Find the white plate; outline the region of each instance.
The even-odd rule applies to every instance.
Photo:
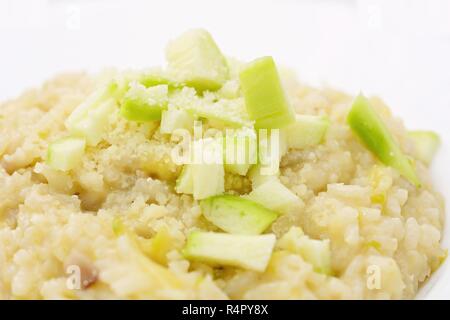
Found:
[[[2,42],[2,52],[0,64],[0,100],[18,95],[25,87],[37,85],[55,73],[67,70],[98,70],[105,66],[136,67],[162,64],[164,45],[168,39],[191,27],[205,27],[212,33],[223,50],[230,55],[248,60],[263,55],[273,55],[279,63],[291,66],[297,70],[302,79],[316,84],[326,79],[327,83],[355,94],[361,90],[367,93],[376,93],[385,99],[395,114],[402,118],[409,128],[433,129],[442,135],[443,146],[433,165],[433,175],[437,188],[450,200],[450,187],[449,172],[450,156],[448,148],[450,109],[450,23],[450,2],[445,0],[428,1],[424,0],[392,1],[385,0],[311,1],[286,0],[222,1],[104,1],[1,0],[0,5],[0,38]],[[422,289],[418,297],[448,299],[450,295],[450,266],[448,260]],[[450,229],[447,222],[443,243],[448,249]]]

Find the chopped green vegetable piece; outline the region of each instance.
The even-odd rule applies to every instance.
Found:
[[[144,74],[139,77],[139,83],[140,83],[146,87],[151,87],[159,85],[167,85],[170,89],[171,87],[175,88],[179,85],[175,83],[170,81],[169,79],[162,76],[151,74]]]
[[[199,200],[207,198],[216,195],[222,194],[224,191],[225,178],[223,162],[222,145],[220,140],[211,138],[202,139],[194,141],[193,146],[188,155],[189,159],[184,159],[179,163],[186,163],[176,183],[175,189],[179,193],[193,194],[194,199]]]
[[[400,148],[387,128],[380,117],[372,107],[367,99],[363,95],[359,95],[355,100],[349,113],[347,119],[348,123],[352,129],[360,138],[369,150],[375,154],[381,162],[396,169],[402,175],[417,187],[420,187],[420,181],[415,171],[414,165],[408,157],[404,155]]]
[[[160,85],[147,88],[139,83],[135,82],[130,85],[130,88],[123,98],[120,113],[122,116],[128,120],[144,122],[149,121],[160,120],[162,112],[167,106],[168,100],[168,89],[167,85]]]
[[[283,89],[281,81],[275,64],[272,57],[262,57],[248,64],[239,74],[241,86],[245,99],[246,107],[251,119],[255,121],[255,128],[281,128],[287,126],[295,121],[295,113],[288,100]]]
[[[440,143],[440,139],[438,135],[434,132],[430,131],[412,131],[408,134],[413,140],[415,144],[415,157],[427,165],[431,164],[433,158],[439,147]]]
[[[285,129],[287,138],[288,147],[301,149],[311,147],[321,143],[323,140],[329,126],[329,120],[325,117],[320,116],[300,115],[296,115],[296,121]]]
[[[268,175],[266,175],[262,174],[261,166],[259,165],[254,165],[249,171],[248,176],[250,179],[252,183],[252,188],[254,189],[268,181],[273,181],[277,182],[279,181],[278,174],[279,176],[279,171],[274,174]]]
[[[205,199],[209,197],[222,194],[224,191],[224,171],[223,164],[213,164],[205,163],[203,164],[196,163],[192,164],[186,164],[176,182],[175,189],[177,193],[189,194],[193,194],[194,199],[198,200]]]
[[[119,87],[115,81],[111,81],[106,84],[101,86],[97,89],[82,103],[73,111],[65,121],[65,125],[72,135],[76,136],[85,137],[87,145],[95,146],[101,139],[103,134],[107,127],[109,120],[109,115],[113,113],[117,106],[116,101],[117,92]]]
[[[287,250],[294,253],[300,254],[305,261],[313,265],[315,271],[321,273],[328,275],[332,275],[330,241],[329,239],[319,240],[312,239],[303,233],[302,229],[298,227],[292,227],[279,241],[277,245],[279,248]]]
[[[167,85],[169,89],[177,88],[182,86],[172,79],[167,73],[162,70],[158,68],[153,68],[143,72],[139,74],[138,81],[146,87],[151,87],[159,85]]]
[[[329,239],[321,240],[310,239],[310,238],[305,236],[300,239],[298,245],[298,250],[299,252],[305,260],[313,265],[316,272],[327,274],[331,274],[331,258],[330,241]]]
[[[202,212],[206,219],[221,229],[229,233],[236,234],[259,234],[266,230],[270,225],[278,216],[276,212],[267,209],[261,205],[252,201],[237,196],[229,195],[222,195],[208,198],[202,201],[201,204]]]
[[[241,176],[245,176],[247,173],[251,165],[249,164],[225,164],[225,168],[226,172],[233,173],[231,174],[236,174]]]
[[[167,85],[169,89],[174,89],[182,86],[169,77],[169,75],[160,68],[151,68],[142,71],[128,70],[120,72],[115,72],[107,78],[107,85],[115,86],[115,89],[111,92],[118,102],[122,101],[123,97],[129,90],[131,85],[138,83],[146,87],[152,87],[160,85]]]
[[[74,110],[65,121],[65,124],[68,129],[71,129],[74,125],[87,116],[89,112],[96,108],[104,102],[114,96],[115,93],[118,87],[117,83],[113,81],[101,86],[88,96],[87,99],[76,108]]]
[[[261,170],[261,175],[277,175],[279,172],[279,168],[282,157],[287,151],[287,142],[286,136],[283,130],[279,130],[275,129],[273,130],[259,129],[258,132],[258,158]]]
[[[192,194],[193,194],[193,170],[192,165],[185,165],[182,170],[180,175],[176,181],[176,184],[175,189],[177,193]]]
[[[239,267],[259,272],[263,272],[266,268],[270,259],[276,239],[275,235],[271,234],[263,235],[234,235],[221,233],[205,232],[192,232],[188,237],[186,245],[183,250],[183,254],[187,259],[220,265],[225,265]]]
[[[192,132],[193,128],[195,119],[193,115],[188,112],[184,110],[174,109],[168,109],[163,112],[162,115],[160,129],[161,133],[168,134],[172,133],[178,129],[184,129]]]
[[[210,138],[205,138],[194,142],[193,147],[192,162],[191,167],[192,165],[193,186],[193,195],[194,199],[199,200],[207,198],[216,195],[223,194],[224,190],[225,178],[223,160],[223,146],[221,140]]]
[[[178,77],[180,81],[199,90],[218,90],[228,78],[228,66],[225,58],[209,33],[202,29],[196,29],[188,31],[169,43],[166,50],[166,56],[171,72]]]
[[[253,129],[246,128],[236,131],[233,130],[231,135],[229,131],[227,131],[224,141],[224,155],[225,171],[243,176],[246,175],[251,165],[257,163],[257,139],[255,131]]]
[[[69,130],[72,135],[85,138],[87,145],[94,146],[98,144],[102,139],[102,137],[108,126],[109,122],[109,117],[117,108],[116,101],[112,98],[109,99],[99,104],[99,105],[87,110],[86,114],[85,114],[80,118],[76,121],[70,122]]]
[[[249,194],[244,196],[245,198],[256,202],[262,205],[267,208],[278,212],[285,213],[297,203],[301,200],[290,190],[281,183],[278,178],[272,178],[263,183],[252,190]]]
[[[216,195],[224,193],[224,169],[223,164],[193,164],[193,193],[194,199],[198,200],[207,198]]]
[[[74,168],[79,164],[84,153],[85,147],[85,140],[81,138],[64,138],[54,142],[49,145],[48,149],[47,160],[47,164],[52,168],[57,170],[66,171],[70,170]]]

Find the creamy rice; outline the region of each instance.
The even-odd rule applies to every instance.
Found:
[[[38,89],[31,90],[16,99],[3,103],[0,110],[0,299],[103,299],[107,298],[160,299],[401,299],[414,297],[421,285],[441,263],[447,253],[440,245],[444,220],[444,202],[440,195],[434,191],[427,167],[417,160],[417,170],[424,187],[415,189],[393,169],[383,166],[359,141],[346,123],[346,116],[353,98],[329,88],[316,89],[297,82],[286,73],[284,79],[288,94],[297,113],[328,116],[332,122],[323,143],[305,150],[291,150],[282,158],[280,181],[300,198],[298,205],[279,217],[267,232],[274,232],[278,239],[267,270],[262,273],[231,267],[216,267],[186,260],[181,253],[188,232],[197,229],[214,231],[218,229],[204,219],[197,201],[188,195],[174,193],[174,183],[182,168],[173,163],[169,155],[172,146],[168,138],[159,133],[158,124],[139,124],[125,120],[117,114],[111,114],[109,127],[101,143],[94,147],[88,147],[80,165],[66,173],[52,169],[44,162],[49,142],[67,134],[63,121],[71,112],[95,87],[95,79],[85,74],[65,74],[51,80]],[[315,239],[330,239],[333,276],[316,273],[312,266],[298,254],[288,249],[286,233],[294,226],[300,226],[307,235]],[[401,121],[391,115],[389,108],[379,98],[371,98],[372,102],[406,154],[414,154],[414,147]],[[83,280],[87,281],[80,290],[73,290],[67,286],[67,266],[73,263],[80,265],[84,271]],[[238,194],[247,193],[251,188],[249,178],[226,174],[226,191]],[[168,244],[157,257],[146,252],[145,245],[161,229],[167,230]],[[381,272],[379,288],[371,286],[371,269]],[[386,194],[384,205],[377,204],[373,197],[381,192]],[[129,234],[119,234],[115,228],[125,228]]]

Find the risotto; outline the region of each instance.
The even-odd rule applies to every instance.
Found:
[[[428,170],[439,139],[434,133],[422,131],[408,131],[379,98],[353,97],[329,88],[314,88],[298,81],[290,70],[275,66],[273,58],[263,57],[247,64],[224,56],[205,30],[191,30],[171,42],[166,51],[168,66],[160,69],[124,71],[109,70],[95,76],[82,73],[64,74],[0,106],[0,299],[412,299],[422,285],[446,258],[447,251],[440,246],[445,214],[444,201],[434,189]],[[242,159],[230,161],[234,152]],[[205,154],[212,155],[213,161],[205,161]]]

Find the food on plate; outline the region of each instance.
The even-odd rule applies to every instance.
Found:
[[[61,75],[0,106],[0,299],[400,299],[413,298],[422,285],[446,258],[447,252],[441,245],[444,220],[444,201],[433,185],[428,169],[439,146],[439,137],[431,131],[409,131],[381,99],[360,94],[354,97],[330,88],[314,88],[296,79],[289,70],[278,65],[273,57],[265,56],[245,63],[226,56],[208,32],[199,29],[186,32],[170,42],[166,51],[167,67],[138,70],[109,70],[96,75],[77,73]]]

